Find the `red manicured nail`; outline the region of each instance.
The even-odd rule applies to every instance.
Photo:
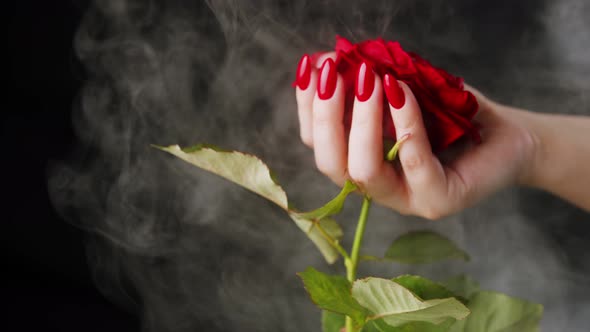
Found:
[[[396,79],[389,74],[386,74],[384,78],[384,90],[390,105],[395,109],[399,109],[404,106],[405,100],[405,96],[403,90]]]
[[[375,75],[371,67],[365,62],[363,62],[360,67],[357,75],[356,90],[356,96],[359,101],[363,102],[369,99],[373,92],[374,88]]]
[[[330,99],[333,95],[336,87],[337,79],[337,74],[334,61],[330,57],[324,61],[324,62],[321,68],[319,77],[318,78],[318,83],[317,87],[318,97],[323,100]]]
[[[298,64],[296,81],[296,85],[302,90],[306,90],[309,85],[311,77],[311,63],[309,55],[305,54],[300,60]]]

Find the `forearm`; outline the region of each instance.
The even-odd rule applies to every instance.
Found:
[[[533,114],[531,118],[531,130],[536,139],[535,159],[529,179],[529,185],[551,192],[565,199],[586,210],[590,211],[590,117],[565,115]]]

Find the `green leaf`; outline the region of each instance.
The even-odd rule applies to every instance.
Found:
[[[328,263],[333,264],[338,258],[338,252],[334,247],[334,245],[339,243],[343,236],[343,232],[341,228],[334,219],[326,218],[318,221],[302,218],[296,214],[288,213],[297,226],[302,230],[321,252]],[[336,242],[333,244],[330,242],[332,241]]]
[[[425,322],[414,322],[405,324],[401,326],[395,327],[389,325],[384,322],[383,319],[379,319],[370,321],[363,326],[362,332],[446,332],[455,321],[454,319],[450,319],[438,325]],[[343,315],[324,310],[322,313],[322,332],[341,332],[345,325],[345,316]]]
[[[450,259],[458,259],[469,260],[469,256],[462,250],[457,247],[452,241],[445,237],[434,232],[428,231],[411,232],[401,236],[394,241],[385,254],[385,258],[401,263],[412,264],[419,264],[435,262]]]
[[[481,291],[474,294],[470,299],[468,307],[471,309],[472,313],[468,318],[463,321],[458,321],[450,327],[449,332],[535,332],[539,330],[539,324],[543,311],[542,305],[529,302],[498,293],[485,291]]]
[[[360,255],[359,258],[360,261],[378,261],[376,262],[385,261],[389,261],[389,260],[371,255]]]
[[[371,311],[372,315],[368,317],[369,320],[382,318],[386,323],[392,326],[400,326],[404,324],[416,321],[428,322],[434,324],[439,324],[445,322],[448,318],[463,319],[469,314],[469,310],[460,302],[456,298],[435,299],[423,301],[413,293],[399,284],[390,280],[378,278],[368,278],[355,281],[352,288],[352,296],[364,307]]]
[[[234,151],[225,151],[213,146],[201,144],[184,149],[182,149],[177,145],[166,147],[156,147],[161,150],[165,151],[191,164],[225,178],[271,201],[286,210],[288,209],[288,205],[287,196],[283,189],[272,179],[269,169],[261,160],[254,156]]]
[[[475,292],[479,291],[479,284],[469,276],[465,275],[459,275],[442,282],[444,286],[455,294],[464,298],[469,299]]]
[[[301,213],[297,215],[306,219],[322,219],[326,217],[331,216],[338,213],[342,210],[344,203],[348,195],[358,189],[357,185],[349,180],[347,180],[340,193],[333,199],[327,203],[323,206],[315,210],[309,212]]]
[[[349,316],[352,318],[356,325],[363,325],[366,314],[366,310],[351,296],[351,286],[349,281],[345,278],[341,276],[331,276],[318,271],[309,266],[305,271],[298,274],[301,278],[308,293],[315,304],[322,309]]]
[[[401,331],[401,327],[394,327],[387,324],[382,320],[384,319],[378,319],[376,320],[372,320],[366,323],[361,332],[397,332]]]
[[[456,295],[450,291],[442,285],[427,279],[419,276],[409,275],[402,275],[391,280],[395,282],[407,289],[411,291],[421,299],[424,300],[439,299],[453,297]]]
[[[337,245],[342,236],[342,228],[332,219],[325,219],[321,220],[299,215],[298,212],[290,210],[286,193],[281,186],[277,183],[268,167],[257,157],[239,152],[223,150],[212,146],[203,144],[183,149],[176,145],[165,147],[155,146],[156,148],[169,153],[193,165],[220,176],[241,186],[269,200],[288,212],[290,217],[294,220],[297,226],[306,233],[320,251],[328,263],[334,263],[339,257]]]
[[[437,325],[431,323],[425,322],[413,322],[409,323],[399,326],[394,327],[387,324],[381,319],[369,321],[365,326],[361,332],[446,332],[449,328],[455,321],[454,319],[449,319],[442,323]]]
[[[340,332],[345,325],[345,316],[340,314],[325,310],[322,310],[322,332]]]

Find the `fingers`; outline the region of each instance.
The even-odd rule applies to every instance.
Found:
[[[313,146],[312,117],[312,103],[316,89],[317,79],[317,71],[311,62],[311,58],[306,54],[301,59],[298,65],[296,83],[296,96],[300,129],[300,136],[303,142],[310,147]]]
[[[296,97],[300,130],[300,136],[303,142],[309,147],[313,147],[313,119],[312,115],[313,101],[317,89],[318,67],[328,58],[335,58],[335,52],[328,52],[320,55],[315,59],[306,54],[301,58],[298,64],[296,78]]]
[[[312,117],[313,145],[316,164],[319,170],[340,185],[344,184],[347,177],[346,172],[346,148],[347,142],[345,136],[345,130],[343,122],[343,118],[345,99],[344,83],[342,77],[337,73],[334,61],[330,57],[324,61],[319,73],[316,95],[312,102],[313,108]]]
[[[394,195],[401,187],[399,177],[391,165],[384,160],[383,149],[382,121],[383,117],[383,92],[380,79],[367,64],[363,63],[359,68],[356,85],[356,94],[348,148],[348,172],[353,181],[361,186],[363,190],[377,200]]]
[[[433,219],[438,218],[444,208],[437,206],[437,202],[445,201],[447,189],[446,177],[443,167],[432,152],[425,127],[423,122],[420,108],[411,90],[405,83],[397,81],[389,75],[384,76],[384,87],[390,106],[390,110],[396,130],[397,140],[409,134],[410,136],[401,146],[398,153],[404,178],[408,188],[410,199],[410,204],[415,213]],[[419,197],[420,202],[413,201]]]
[[[431,219],[437,219],[450,209],[447,205],[449,193],[453,191],[451,183],[447,181],[447,173],[436,156],[432,152],[419,105],[409,87],[387,74],[382,81],[366,63],[359,66],[356,89],[356,94],[349,137],[347,135],[343,121],[345,108],[345,85],[341,76],[337,73],[332,54],[325,54],[321,68],[317,69],[309,56],[304,56],[299,63],[296,93],[302,140],[314,150],[315,159],[318,169],[339,185],[343,185],[348,177],[360,185],[364,192],[380,202],[400,212],[415,214]],[[383,160],[383,111],[390,111],[398,140],[411,135],[401,146],[398,154],[402,170],[396,170],[390,163]],[[390,106],[388,110],[383,109],[383,92],[387,97]]]
[[[337,74],[334,62],[335,52],[329,52],[318,56],[315,64],[310,56],[304,55],[298,64],[296,83],[296,95],[301,139],[307,145],[314,148],[317,168],[338,184],[342,185],[346,179],[346,144],[344,127],[342,121],[344,109],[344,86],[341,77]],[[322,67],[318,70],[317,63],[322,63]]]

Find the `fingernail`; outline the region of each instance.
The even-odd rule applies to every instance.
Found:
[[[298,64],[296,81],[296,85],[302,90],[306,90],[309,85],[311,76],[311,63],[309,55],[305,54],[300,60]]]
[[[357,75],[356,90],[356,96],[359,101],[363,102],[369,99],[374,89],[374,83],[375,79],[374,75],[375,75],[371,67],[365,62],[363,62],[360,67]]]
[[[386,74],[384,78],[384,89],[389,103],[392,107],[396,109],[400,109],[404,105],[405,101],[405,96],[403,90],[396,79],[389,74]]]
[[[323,100],[329,99],[333,96],[336,86],[337,78],[337,74],[334,61],[330,57],[324,61],[324,62],[321,68],[320,73],[318,80],[318,97]]]

